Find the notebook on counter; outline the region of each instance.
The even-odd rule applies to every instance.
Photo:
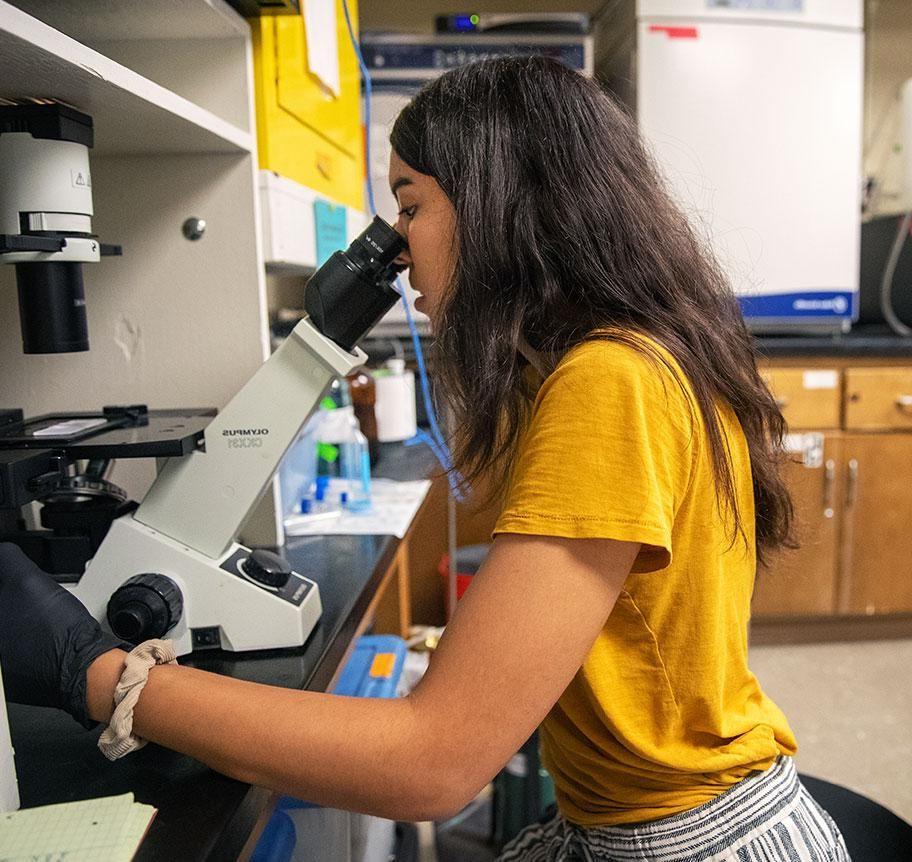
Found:
[[[36,858],[49,862],[131,862],[156,813],[154,806],[135,803],[132,792],[124,795],[45,806],[0,814],[0,862],[30,862]]]

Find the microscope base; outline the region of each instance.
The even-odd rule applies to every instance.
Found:
[[[135,520],[131,514],[114,520],[108,533],[73,592],[105,629],[110,630],[107,618],[108,600],[127,579],[139,574],[154,573],[166,576],[179,588],[183,601],[183,610],[178,621],[163,637],[173,640],[177,655],[184,655],[198,649],[219,648],[235,651],[303,646],[322,613],[317,584],[293,572],[284,586],[277,588],[256,582],[245,572],[243,564],[250,552],[234,542],[223,556],[213,559],[199,553]]]

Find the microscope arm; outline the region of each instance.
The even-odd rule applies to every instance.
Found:
[[[328,339],[306,317],[205,429],[205,448],[182,458],[170,458],[133,516],[137,521],[212,559],[220,557],[230,546],[268,486],[282,458],[335,377],[343,376],[364,363],[366,356],[358,347],[351,354]]]
[[[322,607],[317,583],[290,569],[282,558],[236,544],[235,539],[270,482],[280,462],[333,379],[363,364],[367,356],[354,346],[400,297],[391,283],[400,267],[394,262],[405,247],[405,240],[378,216],[344,251],[336,251],[311,277],[304,296],[307,316],[206,428],[203,449],[167,462],[137,511],[116,518],[73,592],[95,617],[122,638],[133,642],[169,636],[179,656],[197,649],[253,650],[302,646],[321,617]]]

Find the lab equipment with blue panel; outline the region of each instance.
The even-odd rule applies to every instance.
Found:
[[[614,0],[604,18],[628,23],[605,37],[598,75],[634,109],[642,133],[671,192],[702,239],[706,238],[735,290],[749,324],[757,330],[846,331],[858,316],[863,101],[864,3],[857,0]]]

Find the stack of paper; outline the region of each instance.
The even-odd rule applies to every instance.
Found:
[[[155,807],[135,803],[132,793],[119,796],[39,807],[0,815],[0,862],[30,862],[35,859],[74,862],[128,862],[132,859],[156,812]]]
[[[402,539],[408,530],[431,485],[430,480],[398,481],[383,479],[371,479],[371,506],[368,511],[360,512],[341,511],[338,517],[330,519],[305,515],[292,515],[286,518],[284,523],[286,536],[325,535],[393,535]],[[329,484],[328,493],[330,499],[338,499],[339,491],[348,488],[344,480],[332,479]]]

